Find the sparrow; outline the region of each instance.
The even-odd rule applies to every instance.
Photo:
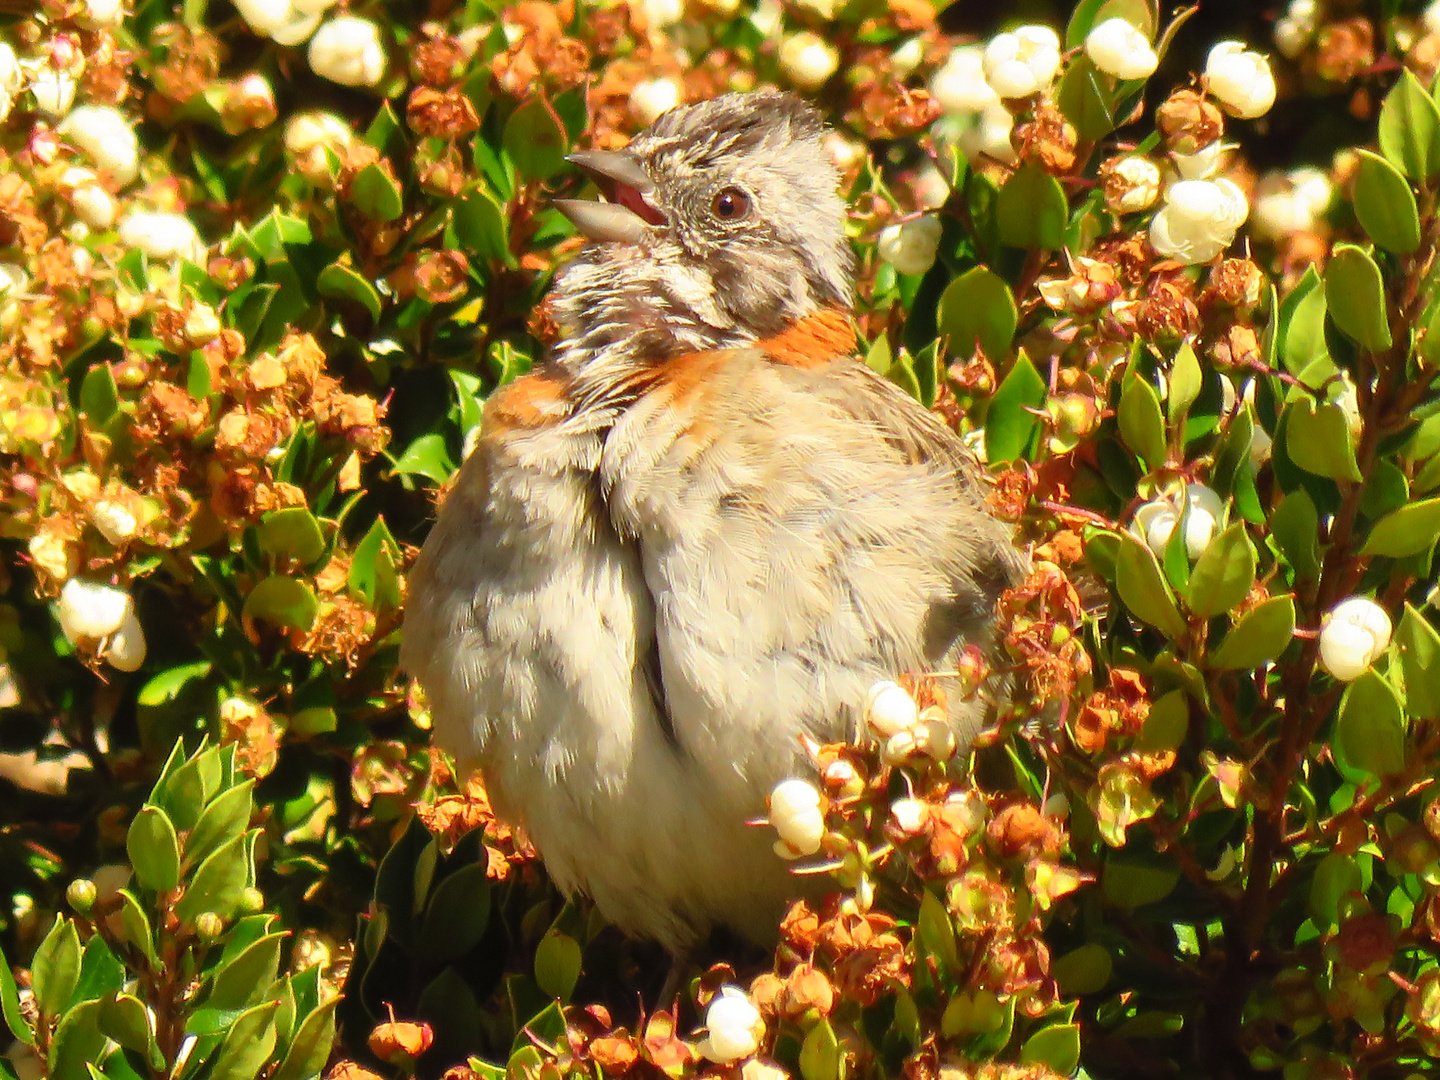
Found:
[[[497,813],[525,829],[558,886],[587,895],[618,928],[682,954],[719,925],[761,942],[773,939],[786,902],[808,891],[772,848],[773,833],[751,826],[778,781],[808,774],[802,736],[829,743],[856,736],[868,688],[898,674],[952,670],[967,645],[994,653],[994,602],[1026,567],[1010,529],[987,511],[980,468],[953,430],[858,357],[851,315],[854,268],[838,174],[823,145],[826,128],[813,108],[786,92],[729,94],[668,111],[622,150],[573,154],[607,199],[555,201],[589,242],[558,276],[549,299],[562,336],[545,360],[486,400],[481,433],[458,474],[410,576],[401,663],[423,685],[438,745],[481,772]],[[945,706],[957,740],[968,743],[984,722],[986,702],[954,693]]]

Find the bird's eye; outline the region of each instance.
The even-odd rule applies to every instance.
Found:
[[[716,194],[713,200],[712,209],[716,217],[723,221],[738,221],[749,213],[751,206],[750,198],[745,192],[737,188],[729,187]]]

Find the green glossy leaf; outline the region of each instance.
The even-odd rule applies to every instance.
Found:
[[[1440,295],[1437,295],[1430,303],[1423,313],[1419,321],[1419,333],[1416,345],[1416,351],[1420,359],[1427,365],[1432,367],[1440,365]]]
[[[1063,245],[1065,228],[1068,218],[1068,202],[1060,183],[1036,163],[1022,164],[1000,188],[996,210],[997,220],[1001,241],[1008,246],[1031,249],[1057,249]]]
[[[1440,536],[1440,497],[1410,503],[1390,513],[1375,524],[1361,549],[1362,555],[1380,555],[1398,558],[1430,550]]]
[[[394,609],[400,606],[401,599],[398,577],[399,548],[381,516],[377,518],[353,553],[348,579],[349,588],[377,610],[388,608]]]
[[[119,408],[119,394],[109,363],[97,363],[89,369],[82,380],[79,398],[80,411],[84,414],[91,429],[102,429],[114,416]]]
[[[1336,736],[1348,764],[1379,776],[1391,775],[1403,771],[1405,759],[1405,742],[1403,716],[1399,699],[1384,677],[1372,670],[1363,673],[1348,686],[1342,699],[1336,725]]]
[[[943,965],[943,969],[953,974],[960,972],[960,963],[954,925],[944,904],[934,893],[927,889],[922,892],[917,927],[919,941],[926,951]]]
[[[506,123],[502,141],[505,152],[523,176],[529,179],[546,180],[558,173],[566,166],[565,156],[569,150],[567,133],[552,107],[542,94],[536,94],[514,111]]]
[[[1368,151],[1359,150],[1360,161],[1354,184],[1354,203],[1356,215],[1366,233],[1377,246],[1399,255],[1409,255],[1420,246],[1420,221],[1415,197],[1409,184],[1396,168],[1383,158]]]
[[[148,917],[136,897],[129,890],[123,889],[119,893],[121,900],[121,927],[123,940],[138,949],[145,958],[152,970],[159,971],[161,967],[157,956],[153,935]]]
[[[1122,602],[1135,617],[1160,630],[1173,640],[1185,638],[1187,628],[1170,587],[1162,574],[1156,558],[1148,547],[1127,533],[1121,534],[1116,563],[1116,585]]]
[[[326,544],[319,522],[311,511],[305,507],[295,506],[272,511],[264,519],[258,528],[258,541],[261,551],[277,559],[286,559],[305,564],[313,563],[325,553]]]
[[[1113,960],[1108,949],[1097,943],[1089,943],[1059,957],[1053,962],[1051,972],[1066,996],[1076,996],[1096,993],[1104,989],[1109,982],[1113,971]]]
[[[1409,179],[1422,185],[1440,175],[1440,109],[1416,76],[1408,68],[1402,68],[1400,77],[1382,102],[1378,123],[1379,144],[1384,157]]]
[[[1062,1024],[1044,1028],[1028,1038],[1021,1048],[1019,1059],[1021,1064],[1042,1064],[1064,1077],[1075,1072],[1079,1062],[1080,1040],[1078,1024]]]
[[[38,948],[31,964],[31,985],[35,1000],[43,1016],[56,1017],[67,1007],[78,983],[80,970],[81,950],[77,929],[73,922],[57,914],[53,926]]]
[[[149,679],[137,694],[137,703],[143,706],[155,707],[177,700],[189,684],[210,674],[214,665],[207,660],[175,666],[159,673]],[[157,788],[164,782],[163,778],[157,784]]]
[[[106,1042],[106,1035],[100,1030],[99,1023],[102,1002],[93,999],[68,1009],[59,1021],[48,1052],[49,1080],[89,1080],[87,1062],[97,1059]]]
[[[148,806],[142,808],[133,820],[127,833],[127,851],[137,879],[144,888],[161,893],[174,889],[179,882],[180,858],[176,830],[168,815],[158,807]]]
[[[403,196],[399,183],[377,162],[365,166],[355,176],[348,191],[348,198],[361,212],[374,221],[387,223],[398,219],[404,211]]]
[[[1115,114],[1116,98],[1110,78],[1099,71],[1086,54],[1080,53],[1067,64],[1056,94],[1056,102],[1060,110],[1082,139],[1091,142],[1098,142],[1110,134],[1119,123]]]
[[[1211,540],[1192,571],[1186,594],[1187,605],[1194,614],[1207,618],[1226,612],[1243,600],[1254,583],[1257,565],[1257,557],[1244,524],[1236,521]]]
[[[1163,695],[1153,703],[1141,729],[1135,740],[1134,749],[1141,753],[1160,753],[1178,749],[1183,743],[1189,730],[1189,706],[1185,691],[1176,689]]]
[[[1209,666],[1223,670],[1240,670],[1253,669],[1280,656],[1294,637],[1295,615],[1293,598],[1287,595],[1270,598],[1249,611],[1227,634],[1220,647],[1208,657]]]
[[[253,809],[252,791],[255,781],[248,780],[221,793],[207,805],[185,841],[184,854],[185,863],[192,866],[202,861],[215,850],[239,837],[248,825]]]
[[[563,1002],[568,1001],[581,974],[582,952],[580,945],[574,938],[551,929],[542,939],[536,951],[534,967],[536,982],[544,993]]]
[[[0,1012],[3,1016],[7,1027],[15,1038],[26,1045],[33,1045],[35,1037],[33,1029],[20,1010],[17,985],[4,951],[0,948]]]
[[[1296,571],[1297,578],[1317,580],[1320,572],[1319,534],[1319,515],[1312,499],[1303,489],[1298,489],[1285,497],[1281,505],[1271,514],[1271,535],[1281,553]]]
[[[1018,318],[1015,301],[1006,282],[986,267],[976,266],[951,281],[940,298],[937,315],[938,333],[947,338],[950,354],[966,357],[972,356],[977,343],[986,357],[998,361],[1009,356]]]
[[[121,993],[102,1002],[98,1020],[101,1031],[124,1047],[135,1052],[150,1061],[157,1049],[149,1016],[143,1003],[133,995]]]
[[[1343,332],[1374,353],[1390,348],[1392,340],[1387,318],[1388,312],[1382,276],[1377,264],[1364,250],[1353,245],[1337,245],[1324,273],[1326,303],[1331,317]]]
[[[1122,437],[1127,446],[1144,461],[1145,465],[1152,470],[1164,463],[1167,456],[1164,421],[1157,392],[1147,381],[1137,375],[1129,375],[1124,380],[1117,417]]]
[[[335,1009],[340,1003],[340,998],[333,998],[311,1011],[300,1024],[279,1066],[268,1080],[312,1080],[320,1075],[330,1055],[335,1039]]]
[[[1190,340],[1187,338],[1181,345],[1171,366],[1166,406],[1169,421],[1172,426],[1180,424],[1199,395],[1202,387],[1202,371]]]
[[[125,968],[101,935],[93,934],[83,947],[77,987],[72,994],[72,1001],[83,1001],[108,997],[121,989],[128,976]]]
[[[491,910],[491,890],[485,863],[481,862],[462,867],[448,875],[432,890],[424,916],[418,950],[423,960],[430,966],[436,966],[462,956],[479,943],[489,925]]]
[[[1182,877],[1179,871],[1168,865],[1158,865],[1113,857],[1106,863],[1101,876],[1101,891],[1108,900],[1125,910],[1131,910],[1163,900],[1172,893]]]
[[[1361,872],[1353,856],[1332,851],[1322,858],[1314,873],[1308,898],[1308,907],[1312,918],[1318,927],[1324,929],[1335,926],[1339,920],[1341,900],[1362,890]]]
[[[378,291],[372,283],[349,266],[337,262],[322,269],[316,279],[316,289],[321,297],[354,301],[364,307],[374,321],[379,321],[382,309],[382,300]]]
[[[192,923],[203,912],[212,912],[225,918],[233,914],[249,881],[249,870],[243,835],[217,849],[200,864],[175,908],[176,914],[184,923]]]
[[[1391,461],[1383,459],[1375,463],[1366,479],[1360,505],[1361,514],[1375,522],[1410,502],[1409,484],[1404,471]]]
[[[454,473],[456,466],[450,458],[444,435],[437,433],[429,433],[420,436],[411,443],[394,464],[393,469],[397,474],[422,476],[438,484],[442,484]]]
[[[274,981],[278,972],[281,946],[287,934],[275,933],[261,938],[224,965],[216,972],[212,989],[204,1000],[205,1007],[224,1010],[245,1008],[255,1003]]]
[[[1319,359],[1329,358],[1325,338],[1326,298],[1322,280],[1312,265],[1281,306],[1280,319],[1281,327],[1279,349],[1282,363],[1287,372],[1297,377]]]
[[[310,628],[318,612],[318,600],[308,584],[290,577],[272,576],[259,582],[245,600],[241,615],[247,620],[263,619],[278,626],[302,631]]]
[[[993,464],[1015,461],[1033,453],[1038,441],[1040,426],[1039,418],[1030,411],[1042,409],[1048,396],[1048,386],[1022,351],[1012,368],[992,398],[985,422],[985,440],[988,460]]]
[[[452,219],[457,245],[483,261],[500,263],[512,267],[518,264],[510,248],[505,208],[497,197],[486,188],[478,188],[457,201],[452,208]]]
[[[1316,475],[1343,480],[1358,481],[1362,479],[1356,461],[1354,440],[1344,411],[1337,405],[1316,402],[1308,396],[1301,396],[1287,407],[1286,446],[1291,458],[1298,467]]]
[[[802,1045],[799,1058],[800,1073],[803,1080],[841,1080],[844,1075],[844,1059],[836,1033],[827,1019],[821,1017],[807,1032]]]
[[[1416,609],[1407,603],[1395,636],[1395,641],[1404,679],[1406,711],[1415,718],[1428,720],[1440,718],[1440,635],[1432,624]]]
[[[267,1001],[247,1010],[238,1017],[226,1035],[215,1059],[209,1080],[254,1080],[267,1061],[275,1045],[276,1037],[273,1018],[279,1002]]]

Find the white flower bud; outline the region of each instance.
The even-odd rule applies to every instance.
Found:
[[[902,687],[890,680],[875,683],[867,693],[863,711],[865,723],[880,736],[887,738],[899,732],[912,730],[919,721],[919,710],[914,698]]]
[[[908,39],[895,49],[890,58],[890,68],[895,75],[903,79],[916,69],[924,59],[924,42],[921,37],[917,36]]]
[[[1234,148],[1234,144],[1227,144],[1217,140],[1191,154],[1170,153],[1170,159],[1180,180],[1204,180],[1211,179],[1218,175],[1230,151]]]
[[[104,638],[120,629],[128,617],[133,617],[133,600],[128,591],[108,585],[72,577],[63,587],[57,606],[57,615],[63,632],[72,645],[84,640],[94,640]]]
[[[1333,188],[1327,174],[1312,166],[1286,172],[1270,172],[1260,179],[1255,188],[1254,220],[1256,233],[1278,239],[1315,230],[1332,199]]]
[[[769,38],[778,32],[783,24],[784,12],[783,6],[780,0],[759,0],[754,10],[749,17],[752,25],[764,38]]]
[[[960,148],[972,163],[988,157],[1007,164],[1017,160],[1011,137],[1014,125],[1014,115],[997,99],[983,110],[961,135],[959,142]]]
[[[101,172],[109,175],[117,185],[124,186],[135,179],[139,170],[139,142],[127,119],[116,109],[109,106],[83,105],[70,111],[57,129],[61,136],[87,154]]]
[[[47,64],[37,69],[31,78],[30,89],[35,98],[37,110],[53,119],[63,117],[70,111],[75,99],[78,84],[74,76],[67,71],[57,69]]]
[[[835,166],[843,172],[858,166],[864,162],[867,152],[866,146],[861,142],[848,138],[840,133],[832,130],[825,135],[824,147],[827,155]]]
[[[684,13],[684,5],[683,0],[642,0],[640,6],[645,16],[648,26],[652,29],[659,29],[670,26],[680,21]]]
[[[1312,23],[1308,24],[1289,15],[1277,20],[1273,32],[1277,52],[1289,59],[1295,59],[1301,54],[1313,36],[1315,27]]]
[[[821,793],[811,784],[801,779],[790,779],[781,782],[773,789],[769,798],[769,822],[781,839],[775,850],[785,858],[792,859],[815,854],[819,850],[825,831],[825,824]]]
[[[1098,69],[1119,79],[1128,80],[1148,78],[1158,68],[1158,58],[1147,36],[1124,18],[1114,17],[1105,20],[1094,27],[1087,36],[1084,45],[1085,52]]]
[[[1115,161],[1108,169],[1105,186],[1107,207],[1116,213],[1133,213],[1145,210],[1152,206],[1159,198],[1161,179],[1160,168],[1148,158],[1140,155],[1129,155]]]
[[[661,115],[677,106],[681,101],[681,87],[671,78],[657,78],[637,83],[631,92],[628,102],[629,111],[634,119],[644,127],[652,123]]]
[[[87,29],[96,29],[119,26],[123,21],[125,15],[122,0],[85,0],[81,11],[76,14],[77,21]]]
[[[125,246],[143,251],[149,258],[157,260],[171,260],[185,258],[196,263],[202,262],[204,247],[193,224],[182,214],[141,211],[132,211],[123,218],[119,226],[119,238]]]
[[[1434,0],[1421,15],[1421,21],[1427,33],[1440,33],[1440,0]]]
[[[951,52],[942,66],[932,75],[929,86],[931,95],[948,114],[969,116],[978,114],[1001,99],[985,79],[984,70],[984,50],[978,45],[958,46]]]
[[[375,86],[384,75],[387,59],[377,25],[369,20],[342,14],[330,20],[318,30],[309,45],[308,58],[311,68],[317,75],[345,86]]]
[[[750,1056],[755,1053],[765,1032],[765,1024],[760,1012],[745,993],[738,987],[728,985],[723,987],[708,1005],[705,1022],[708,1034],[699,1047],[701,1055],[718,1064],[729,1064]]]
[[[322,188],[328,188],[334,184],[326,151],[342,158],[355,139],[351,129],[341,118],[330,112],[312,111],[295,114],[287,123],[284,136],[284,144],[297,169],[310,183]]]
[[[812,91],[823,85],[838,69],[839,55],[835,48],[815,33],[808,31],[800,31],[787,38],[781,45],[778,56],[780,67],[790,81],[801,90]]]
[[[1248,206],[1243,192],[1231,180],[1184,180],[1172,184],[1165,193],[1165,205],[1152,220],[1149,235],[1151,244],[1160,255],[1188,265],[1210,262],[1233,242],[1236,231],[1248,215]]]
[[[1258,52],[1247,50],[1243,43],[1236,41],[1223,41],[1213,47],[1208,54],[1204,78],[1207,91],[1228,111],[1239,118],[1253,119],[1263,115],[1273,106],[1276,95],[1276,85],[1267,59]]]
[[[950,794],[945,801],[947,823],[963,836],[972,836],[984,829],[988,815],[988,808],[982,797],[972,791],[961,791]]]
[[[943,715],[922,722],[914,729],[918,748],[929,757],[938,762],[944,762],[952,758],[959,747],[953,730]]]
[[[1319,639],[1321,667],[1343,683],[1352,681],[1371,667],[1389,645],[1393,626],[1388,613],[1378,604],[1367,597],[1353,596],[1337,604],[1324,619]]]
[[[1026,25],[1011,32],[998,34],[988,42],[984,50],[983,65],[986,80],[1001,98],[1013,99],[1027,97],[1048,87],[1054,78],[1061,61],[1060,41],[1056,31],[1045,25]]]
[[[296,46],[307,40],[315,31],[324,12],[334,5],[338,0],[236,0],[235,6],[251,29],[258,35],[271,38],[281,45]]]
[[[907,837],[917,835],[924,827],[928,814],[928,810],[922,801],[911,798],[904,798],[892,803],[890,813],[891,823],[900,834]]]
[[[192,347],[201,347],[218,337],[222,329],[219,317],[214,308],[202,303],[196,303],[188,314],[183,328],[184,334]]]
[[[937,217],[928,214],[900,223],[887,226],[881,230],[878,238],[877,251],[881,259],[893,265],[899,273],[915,275],[925,273],[934,263],[938,250],[942,227]]]
[[[106,499],[96,501],[90,510],[91,521],[108,541],[117,546],[122,545],[134,536],[138,529],[139,524],[134,514],[121,502]]]
[[[0,264],[0,297],[24,294],[28,288],[29,284],[29,276],[21,265],[7,262]]]
[[[1252,468],[1257,470],[1272,456],[1273,440],[1257,421],[1252,427],[1251,441],[1248,455]]]
[[[903,730],[895,733],[887,738],[881,748],[881,759],[884,764],[892,766],[902,765],[913,757],[920,749],[917,732],[913,730]]]
[[[65,169],[60,178],[59,186],[66,191],[73,210],[78,218],[91,228],[105,231],[114,225],[117,209],[115,200],[101,184],[92,170],[76,167]]]
[[[1215,535],[1224,514],[1224,503],[1214,490],[1202,484],[1192,483],[1186,485],[1184,499],[1188,504],[1185,532],[1186,552],[1191,560],[1198,559]],[[1153,500],[1141,506],[1136,512],[1131,531],[1146,543],[1157,556],[1163,558],[1165,550],[1182,516],[1180,492]]]
[[[0,41],[0,90],[8,94],[14,94],[24,86],[25,78],[18,56],[13,47],[7,42]]]
[[[147,651],[147,643],[140,623],[132,610],[108,641],[104,653],[105,661],[118,670],[126,672],[136,671],[143,664]]]

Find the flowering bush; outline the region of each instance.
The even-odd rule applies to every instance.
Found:
[[[1440,659],[1433,558],[1440,527],[1440,215],[1440,5],[1295,1],[1253,13],[1162,11],[1150,0],[1080,0],[1031,25],[969,26],[967,5],[760,0],[369,3],[48,0],[0,18],[0,941],[0,1009],[11,1037],[0,1072],[13,1080],[183,1080],[606,1075],[983,1078],[1432,1075],[1440,1058]],[[1033,549],[1033,572],[998,605],[1004,671],[899,672],[872,692],[854,744],[808,746],[814,769],[777,787],[764,822],[794,870],[831,891],[788,912],[773,955],[714,964],[671,1000],[656,1000],[664,964],[555,893],[524,837],[492,815],[483,788],[429,749],[426,705],[395,668],[407,569],[494,388],[525,372],[555,334],[541,298],[577,238],[549,201],[585,183],[564,161],[575,146],[614,147],[675,103],[772,83],[807,93],[829,116],[861,267],[856,341],[868,364],[944,416],[988,464],[994,507]],[[1010,687],[976,746],[956,746],[939,700]]]

